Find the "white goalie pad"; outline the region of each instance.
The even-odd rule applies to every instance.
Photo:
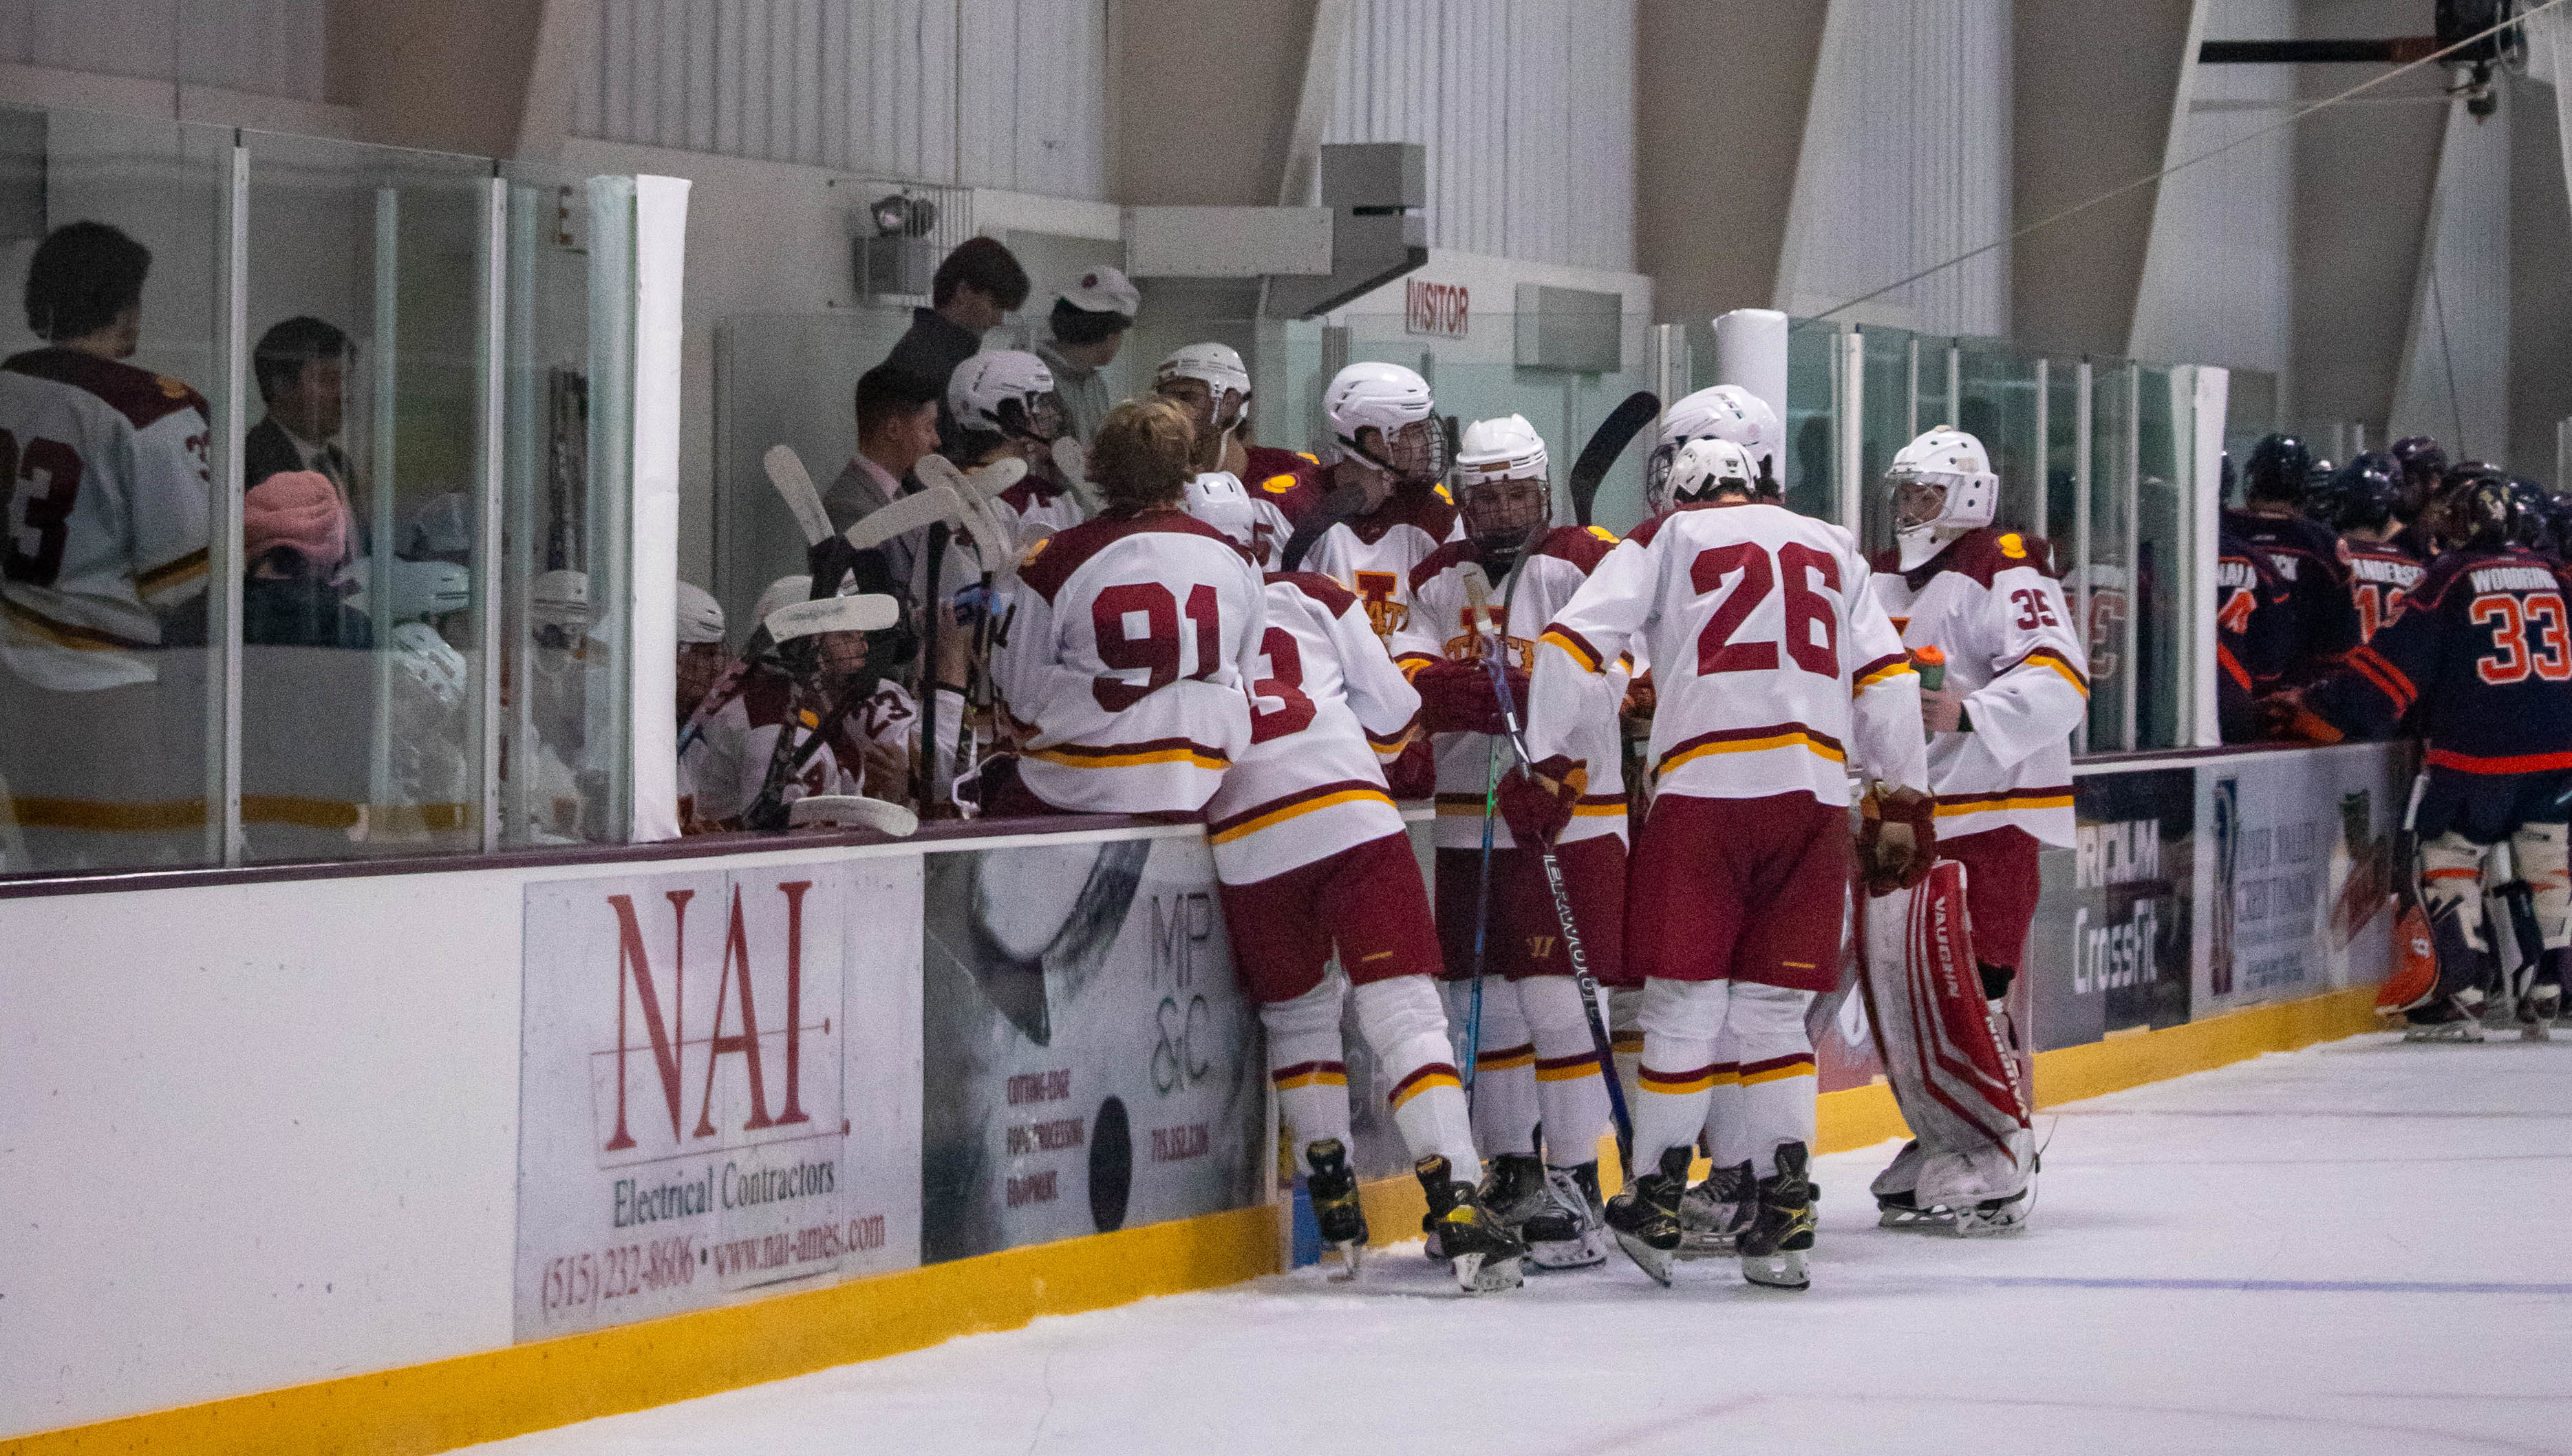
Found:
[[[2028,1108],[2014,1059],[2002,1050],[1984,998],[1971,943],[1963,865],[1941,861],[1919,887],[1865,900],[1864,990],[1888,1082],[1918,1144],[1875,1181],[1879,1198],[1909,1192],[1919,1209],[1969,1210],[1979,1203],[2015,1198],[2029,1189],[2034,1159]]]

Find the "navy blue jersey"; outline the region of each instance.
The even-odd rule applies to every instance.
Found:
[[[2361,640],[2370,640],[2400,614],[2407,595],[2426,574],[2426,565],[2390,543],[2375,543],[2351,539],[2347,543],[2350,592],[2357,615]]]
[[[2572,614],[2567,614],[2562,580],[2548,563],[2522,547],[2494,551],[2456,551],[2439,558],[2406,597],[2403,612],[2304,694],[2305,705],[2331,727],[2356,737],[2388,737],[2407,712],[2426,741],[2429,766],[2487,776],[2572,769]]]
[[[2289,601],[2287,615],[2292,620],[2287,678],[2301,682],[2321,673],[2334,658],[2364,640],[2350,590],[2346,551],[2336,531],[2300,515],[2274,516],[2229,509],[2224,514],[2224,530],[2259,552],[2285,585]]]
[[[2293,621],[2287,587],[2260,552],[2225,529],[2220,530],[2217,587],[2219,719],[2225,742],[2252,740],[2250,706],[2253,699],[2279,688],[2294,654]]]

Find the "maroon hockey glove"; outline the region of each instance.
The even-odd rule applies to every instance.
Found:
[[[1569,824],[1576,804],[1588,788],[1587,762],[1557,754],[1533,766],[1532,772],[1510,771],[1499,782],[1500,809],[1516,841],[1523,846],[1554,843]]]
[[[1388,792],[1397,800],[1429,799],[1435,794],[1436,762],[1431,740],[1424,735],[1413,739],[1393,761],[1385,765]]]
[[[1479,662],[1443,660],[1424,666],[1412,679],[1422,699],[1421,721],[1425,731],[1432,733],[1472,732],[1498,735],[1506,730],[1487,668]],[[1515,692],[1520,686],[1521,679],[1512,683]]]
[[[1906,787],[1884,788],[1879,786],[1864,798],[1859,845],[1860,872],[1870,894],[1885,895],[1923,883],[1935,860],[1934,798],[1920,791]]]

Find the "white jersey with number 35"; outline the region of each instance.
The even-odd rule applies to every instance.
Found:
[[[1027,790],[1059,810],[1104,813],[1188,813],[1200,810],[1250,738],[1250,708],[1242,686],[1255,670],[1265,621],[1261,578],[1229,537],[1175,509],[1130,516],[1103,516],[1054,533],[1029,551],[1009,592],[1004,641],[992,669],[1009,714],[1020,726],[1020,776]]]
[[[202,396],[179,380],[68,349],[44,349],[16,356],[0,365],[0,662],[26,682],[57,691],[87,691],[155,680],[155,671],[139,653],[163,642],[162,619],[206,588],[209,534],[208,411]]]
[[[1531,753],[1573,753],[1596,696],[1595,679],[1639,640],[1652,667],[1657,699],[1649,751],[1656,794],[1746,800],[1802,791],[1831,806],[1849,803],[1849,772],[1925,791],[1928,781],[1916,675],[1893,627],[1868,588],[1868,567],[1842,529],[1771,504],[1688,505],[1647,522],[1608,554],[1541,637],[1532,675]]]

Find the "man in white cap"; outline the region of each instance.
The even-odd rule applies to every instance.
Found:
[[[1113,401],[1100,371],[1115,359],[1139,309],[1139,291],[1118,269],[1103,267],[1085,274],[1057,297],[1049,315],[1050,339],[1037,345],[1034,351],[1052,372],[1064,409],[1069,434],[1086,445]]]

